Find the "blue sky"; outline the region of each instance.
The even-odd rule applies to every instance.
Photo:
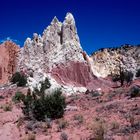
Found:
[[[75,18],[78,32],[83,49],[89,53],[89,54],[96,50],[100,48],[110,47],[114,47],[119,46],[123,44],[140,44],[140,0],[0,0],[0,41],[7,37],[11,37],[13,39],[18,40],[18,42],[22,47],[24,42],[27,37],[32,37],[32,34],[35,32],[42,34],[43,30],[49,25],[54,16],[57,16],[60,21],[63,21],[65,16],[67,12],[72,12]]]

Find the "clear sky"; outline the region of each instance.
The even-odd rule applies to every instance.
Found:
[[[22,47],[24,42],[27,37],[32,37],[32,34],[35,32],[42,34],[43,30],[49,25],[54,16],[57,16],[60,21],[63,21],[65,16],[67,12],[71,12],[75,18],[78,32],[83,49],[89,53],[89,54],[96,50],[100,48],[110,47],[114,47],[119,46],[123,44],[140,44],[140,0],[0,0],[0,41],[8,37],[18,40],[18,42]]]

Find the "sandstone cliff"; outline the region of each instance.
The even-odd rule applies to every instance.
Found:
[[[13,73],[15,73],[15,72],[17,68],[17,58],[19,50],[19,46],[18,46],[14,43],[10,41],[8,41],[4,42],[4,43],[0,45],[0,84],[4,84],[8,82]]]
[[[89,63],[91,67],[93,73],[98,77],[105,77],[111,74],[118,73],[119,69],[119,65],[125,70],[133,72],[135,74],[137,69],[139,69],[140,67],[140,60],[139,62],[140,56],[140,47],[138,46],[124,45],[119,48],[115,48],[103,49],[96,52],[92,54],[89,58]]]

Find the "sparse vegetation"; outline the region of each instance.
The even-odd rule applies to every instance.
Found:
[[[68,140],[68,135],[64,132],[62,132],[60,136],[60,140]]]
[[[133,80],[133,76],[134,76],[132,72],[128,71],[127,70],[124,74],[124,80],[128,83],[126,84],[131,84],[132,80]]]
[[[27,79],[25,75],[19,72],[17,72],[14,74],[13,75],[10,81],[14,84],[17,84],[17,86],[22,87],[24,87],[27,83]]]
[[[51,118],[45,118],[45,123],[46,121],[47,128],[51,128],[52,126],[52,122]]]
[[[104,140],[104,137],[105,129],[102,123],[97,123],[99,124],[96,124],[94,131],[95,136],[95,140]]]
[[[95,140],[104,140],[105,135],[106,131],[105,126],[103,122],[104,121],[99,120],[98,121],[94,121],[91,126],[91,128],[93,135],[92,133],[92,138]]]
[[[16,92],[12,99],[13,102],[18,103],[23,100],[24,100],[25,96],[22,92]]]
[[[82,124],[84,120],[84,119],[82,115],[74,115],[73,119],[77,121],[79,123],[77,124]]]
[[[130,115],[129,117],[129,121],[132,128],[135,124],[135,121],[134,116]]]
[[[140,96],[140,87],[136,86],[134,86],[130,89],[129,94],[131,98],[132,98]]]
[[[26,135],[24,139],[23,137],[23,140],[36,140],[36,138],[35,134],[31,133],[30,132],[27,136]]]
[[[61,130],[66,128],[68,126],[68,122],[66,120],[62,119],[58,120],[58,130],[61,131]]]
[[[111,129],[119,129],[120,126],[118,122],[114,121],[111,123]]]
[[[88,94],[92,97],[97,97],[101,95],[99,91],[95,90],[89,91],[88,89],[85,94]]]
[[[92,97],[96,97],[100,96],[100,95],[99,91],[92,91],[91,94]]]
[[[22,101],[24,106],[22,108],[23,112],[25,115],[27,117],[31,119],[35,119],[39,121],[43,120],[44,122],[46,117],[54,119],[57,118],[61,118],[63,116],[65,107],[66,106],[65,102],[65,98],[66,97],[62,96],[62,93],[60,89],[57,89],[52,93],[48,95],[45,94],[45,89],[50,87],[50,84],[48,80],[44,80],[46,81],[41,83],[41,88],[39,92],[39,90],[35,90],[35,92],[31,93],[31,92],[29,89],[28,91],[24,98],[22,98]]]
[[[4,99],[5,98],[1,95],[0,94],[0,99]]]
[[[140,77],[140,69],[138,69],[136,73],[136,77]]]
[[[12,104],[10,103],[3,105],[2,108],[4,111],[11,111],[12,109]]]
[[[71,97],[71,101],[74,101],[79,99],[79,96],[77,94],[73,94],[69,97]]]
[[[17,128],[21,129],[20,128],[20,125],[21,127],[24,122],[24,118],[23,117],[19,117],[19,119],[17,121]]]
[[[128,86],[129,83],[130,85],[133,79],[133,75],[134,76],[132,72],[128,71],[121,70],[123,69],[121,67],[119,73],[120,74],[116,74],[112,76],[112,81],[115,82],[119,81],[121,84],[121,86],[123,86],[125,81],[126,82]]]

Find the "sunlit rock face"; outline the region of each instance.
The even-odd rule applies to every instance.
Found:
[[[71,61],[66,64],[62,64],[52,70],[52,76],[56,79],[57,79],[58,82],[64,84],[72,84],[76,86],[82,86],[86,87],[89,82],[91,82],[91,80],[93,77],[93,76],[90,71],[90,67],[87,64],[79,62],[78,62]]]
[[[50,74],[52,78],[54,78],[60,85],[64,85],[68,87],[65,89],[74,90],[69,88],[74,88],[75,85],[85,91],[85,87],[88,81],[89,82],[91,77],[91,75],[89,79],[90,71],[90,69],[83,55],[83,52],[77,32],[77,31],[74,18],[72,14],[68,12],[62,24],[55,16],[51,23],[43,32],[42,36],[35,33],[33,35],[33,39],[27,38],[24,44],[24,46],[21,50],[19,54],[18,71],[23,71],[27,73],[33,72],[33,77],[36,81],[37,84],[42,78],[40,76],[44,73]],[[56,75],[60,75],[59,79]],[[36,82],[33,79],[34,83]],[[62,67],[61,69],[59,68]]]
[[[57,18],[55,17],[52,21],[50,25],[44,31],[42,36],[39,35],[35,33],[34,32],[33,39],[28,38],[25,42],[24,47],[21,51],[21,53],[19,61],[19,69],[25,69],[23,70],[33,69],[31,70],[36,71],[41,68],[43,72],[50,72],[52,68],[56,67],[58,64],[63,63],[67,63],[68,61],[72,61],[85,62],[84,58],[82,53],[83,51],[81,47],[75,24],[75,21],[72,14],[68,13],[65,18],[65,19],[63,23],[59,22]]]
[[[4,84],[8,83],[9,79],[11,78],[12,74],[16,72],[17,66],[17,60],[19,49],[20,49],[19,46],[18,46],[14,43],[10,41],[7,41],[3,43],[0,46],[0,84]]]
[[[117,74],[119,71],[119,66],[121,66],[124,70],[125,71],[131,71],[135,75],[138,68],[139,70],[140,66],[140,47],[138,46],[125,45],[119,48],[111,49],[103,49],[98,51],[94,53],[89,57],[89,61],[88,62],[91,67],[93,74],[97,76],[98,77],[107,77],[109,75],[113,74]]]
[[[97,77],[105,78],[109,75],[114,73],[118,73],[120,64],[125,70],[135,72],[138,67],[138,63],[135,58],[138,52],[136,48],[128,47],[124,47],[117,49],[105,49],[95,52],[93,55],[89,56],[82,49],[79,38],[78,36],[74,18],[71,13],[67,13],[65,19],[62,23],[55,17],[54,18],[49,26],[44,30],[42,35],[39,35],[36,33],[33,34],[33,39],[27,38],[24,44],[24,46],[21,50],[19,54],[18,65],[18,71],[23,71],[30,75],[32,73],[33,77],[29,81],[29,85],[32,86],[32,82],[34,86],[38,84],[44,78],[44,74],[48,74],[51,81],[55,81],[53,85],[58,85],[64,89],[70,92],[79,90],[80,91],[85,91],[84,87],[85,88],[90,89],[94,89],[102,87],[105,88],[107,85],[106,81]],[[77,90],[73,88],[78,87]],[[110,86],[110,83],[107,84]]]

